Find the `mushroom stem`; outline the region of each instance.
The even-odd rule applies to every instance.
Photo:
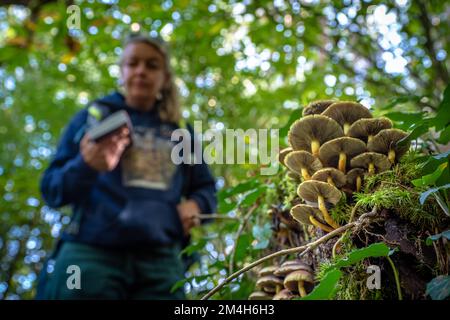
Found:
[[[310,180],[311,178],[307,169],[302,167],[301,170],[301,174],[304,180]]]
[[[370,175],[375,174],[375,167],[373,162],[371,162],[370,164],[369,162],[368,171],[368,172]]]
[[[359,192],[361,189],[362,181],[361,176],[357,176],[356,181],[356,192]]]
[[[311,143],[311,152],[314,156],[318,157],[319,153],[320,143],[318,140],[312,140]]]
[[[281,286],[280,285],[276,285],[276,294],[278,294],[281,289]]]
[[[338,169],[345,174],[346,172],[346,162],[347,158],[345,153],[341,152],[339,155],[339,158]]]
[[[389,150],[388,154],[388,158],[391,163],[393,164],[395,161],[395,156],[396,158],[395,151],[396,150],[391,150],[393,149]]]
[[[343,129],[344,133],[344,135],[347,135],[348,131],[349,131],[350,125],[349,123],[344,123]]]
[[[334,230],[334,229],[320,222],[312,216],[310,216],[309,219],[312,224],[317,227],[323,230],[323,231],[330,232]]]
[[[339,228],[339,226],[332,218],[329,214],[327,210],[323,196],[318,195],[318,201],[319,209],[322,213],[326,222],[332,227],[335,229]]]
[[[368,135],[368,142],[367,140],[368,143],[371,142],[374,136],[372,135]]]
[[[298,290],[301,297],[305,297],[307,294],[305,289],[304,288],[304,281],[299,281],[298,284]]]
[[[327,179],[327,183],[333,186],[335,186],[334,182],[331,176],[328,176]]]

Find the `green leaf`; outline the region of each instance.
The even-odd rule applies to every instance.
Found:
[[[384,115],[390,119],[398,124],[397,126],[402,129],[407,130],[413,125],[415,125],[422,124],[425,114],[424,112],[411,113],[397,112],[392,112]]]
[[[364,259],[371,257],[385,257],[389,255],[390,249],[385,243],[380,242],[380,243],[371,244],[370,246],[352,251],[348,256],[337,261],[333,266],[337,268],[349,266],[354,264]]]
[[[426,295],[428,295],[434,300],[443,300],[447,298],[450,294],[450,276],[446,275],[441,275],[433,279],[427,284]]]
[[[410,141],[414,140],[418,138],[422,135],[429,131],[429,125],[426,123],[424,123],[413,127],[415,128],[404,138],[398,141],[397,144],[399,146],[404,146],[410,143]]]
[[[296,109],[291,113],[289,118],[285,126],[280,129],[279,134],[279,138],[282,139],[286,137],[292,124],[301,117],[302,111],[302,109]]]
[[[342,271],[333,268],[333,269],[327,272],[324,276],[321,282],[315,287],[313,291],[306,296],[299,300],[329,300],[333,298],[336,292],[338,283],[342,275]]]
[[[436,116],[434,119],[433,124],[434,124],[437,131],[441,130],[450,124],[450,85],[447,85],[446,89],[444,90],[443,99],[440,105],[439,106]]]
[[[450,217],[450,212],[446,202],[445,201],[439,193],[433,193],[434,198],[435,198],[439,205],[446,215]]]
[[[258,180],[254,179],[253,179],[242,183],[241,183],[233,187],[228,188],[219,192],[218,195],[218,200],[220,201],[230,197],[234,195],[242,193],[256,188],[261,184]]]
[[[253,237],[255,238],[256,242],[253,247],[256,249],[265,249],[269,245],[269,241],[272,235],[272,233],[271,224],[267,222],[262,227],[257,225],[253,226],[252,231]]]
[[[441,186],[429,189],[422,193],[421,194],[419,200],[421,205],[423,205],[428,197],[433,193],[438,191],[441,190],[445,190],[450,188],[450,183],[447,184],[442,186]]]
[[[214,274],[207,274],[205,275],[193,276],[186,278],[180,280],[175,283],[170,290],[171,293],[175,292],[178,289],[184,286],[184,284],[193,280],[197,281],[195,282],[200,282],[209,278],[210,277],[214,276]]]
[[[413,185],[417,187],[424,186],[432,185],[433,184],[437,181],[444,171],[448,166],[448,162],[445,162],[438,166],[438,167],[433,173],[423,176],[422,177],[418,179],[412,180]]]
[[[224,199],[219,201],[218,210],[219,213],[227,213],[236,208],[237,204],[237,202],[229,200],[230,199]]]
[[[415,102],[419,102],[420,101],[422,97],[418,96],[411,96],[407,95],[409,96],[402,96],[395,98],[391,99],[391,101],[386,105],[380,108],[382,110],[392,109],[394,107],[399,104],[402,104],[411,101]]]
[[[450,150],[446,152],[440,154],[434,155],[432,157],[437,160],[448,158],[450,155]]]
[[[440,239],[441,237],[445,237],[446,239],[450,240],[450,230],[447,230],[443,232],[435,235],[429,236],[426,240],[426,245],[428,245],[428,246],[432,244],[432,241],[436,241]]]
[[[265,192],[267,187],[265,186],[261,186],[263,187],[259,187],[258,189],[247,194],[244,198],[240,203],[240,206],[247,206],[255,203],[259,196]]]
[[[440,136],[437,140],[438,143],[445,145],[449,142],[450,142],[450,126],[448,126],[442,131],[441,132]]]
[[[206,237],[204,238],[202,238],[197,242],[191,244],[182,250],[180,254],[185,254],[189,256],[193,254],[195,252],[203,248],[210,239]]]
[[[247,251],[249,248],[251,244],[252,238],[250,234],[242,234],[239,238],[236,246],[235,255],[235,261],[240,261],[245,258]]]

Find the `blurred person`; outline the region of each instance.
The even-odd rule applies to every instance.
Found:
[[[199,214],[214,212],[216,207],[215,182],[206,163],[190,165],[186,164],[175,165],[171,160],[171,152],[175,143],[171,141],[171,132],[181,126],[182,120],[166,44],[158,38],[152,38],[140,35],[134,35],[125,42],[120,63],[122,89],[95,101],[100,111],[110,114],[119,110],[125,110],[130,117],[133,129],[122,128],[96,142],[91,141],[87,132],[90,124],[95,122],[88,107],[77,113],[69,123],[60,141],[55,155],[41,180],[41,190],[43,198],[50,207],[55,208],[70,205],[74,211],[71,222],[62,235],[52,256],[40,274],[37,299],[186,299],[182,287],[171,294],[171,289],[176,282],[184,278],[184,264],[179,254],[189,238],[191,228],[200,224]],[[79,288],[68,286],[71,265],[81,270]]]

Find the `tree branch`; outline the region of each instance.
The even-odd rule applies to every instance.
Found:
[[[296,253],[302,253],[302,255],[307,252],[312,250],[320,244],[325,242],[351,228],[355,227],[359,227],[368,221],[367,220],[376,215],[376,212],[373,211],[368,213],[363,214],[357,221],[349,223],[329,233],[314,241],[302,246],[281,250],[274,253],[268,255],[255,261],[243,268],[237,271],[228,277],[222,282],[201,298],[201,300],[206,300],[219,291],[223,287],[228,283],[242,274],[260,264],[264,262],[280,256]]]
[[[444,84],[449,82],[449,75],[447,70],[445,66],[442,62],[437,60],[435,47],[434,45],[434,41],[431,34],[432,25],[431,24],[426,5],[422,0],[417,0],[417,4],[420,10],[419,18],[422,23],[424,30],[426,41],[425,46],[434,66],[436,67],[437,74],[444,83]]]

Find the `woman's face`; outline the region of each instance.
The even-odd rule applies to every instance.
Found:
[[[154,101],[158,93],[160,93],[168,79],[168,75],[165,69],[165,65],[164,56],[156,49],[154,47],[144,43],[132,43],[127,45],[124,51],[121,69],[121,73],[127,97],[130,101]]]

